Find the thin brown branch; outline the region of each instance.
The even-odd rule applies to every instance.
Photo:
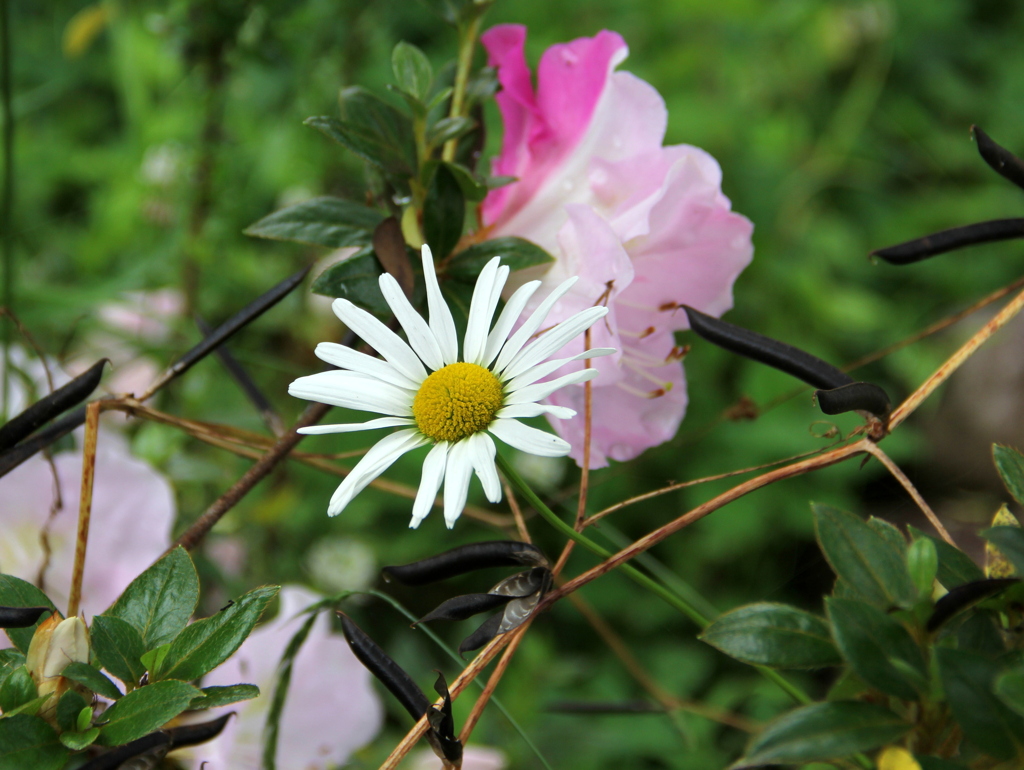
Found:
[[[522,511],[515,496],[514,490],[504,477],[501,482],[512,513],[520,539],[524,542],[532,544],[532,540],[526,526]]]
[[[465,745],[490,699],[504,674],[535,615],[514,630],[514,636],[509,643],[491,675],[483,691],[474,704],[459,736],[459,740]]]
[[[901,484],[921,510],[932,525],[944,540],[952,546],[958,547],[935,513],[923,498],[910,480],[893,460],[876,444],[869,442],[866,446],[867,450],[880,461]]]
[[[90,524],[99,419],[102,402],[94,401],[87,406],[86,413],[81,490],[75,556],[66,617],[78,616]]]

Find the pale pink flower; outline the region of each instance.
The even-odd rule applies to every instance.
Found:
[[[381,728],[384,711],[371,682],[370,673],[356,660],[343,636],[332,632],[327,614],[320,613],[295,660],[285,708],[281,720],[276,761],[279,770],[323,770],[343,764],[352,753],[370,741]],[[289,641],[307,618],[301,611],[322,597],[301,586],[284,586],[280,593],[280,611],[275,619],[257,628],[234,655],[203,679],[202,686],[252,683],[261,688],[260,697],[201,714],[203,721],[230,710],[237,712],[216,740],[173,753],[172,757],[190,756],[197,770],[206,761],[205,770],[250,770],[261,766],[263,731],[280,659]]]
[[[88,617],[105,611],[130,583],[165,551],[171,541],[171,529],[175,516],[175,499],[168,481],[147,463],[130,455],[124,438],[114,433],[102,432],[98,440],[90,532],[81,599],[82,612]],[[81,451],[56,453],[53,458],[56,479],[49,463],[39,454],[0,479],[0,571],[39,585],[62,612],[66,610],[76,543],[82,467]],[[48,560],[44,546],[44,535],[51,551]],[[56,507],[58,489],[63,506]]]
[[[684,303],[718,316],[732,306],[732,283],[752,258],[751,222],[730,210],[730,201],[721,193],[721,169],[705,151],[688,145],[662,146],[667,120],[666,105],[652,86],[629,73],[613,71],[628,53],[621,36],[608,31],[551,47],[540,59],[535,90],[523,53],[525,27],[502,24],[481,36],[502,87],[496,98],[506,127],[501,154],[492,172],[517,177],[518,181],[490,192],[481,211],[488,238],[517,235],[539,244],[557,258],[530,302],[535,306],[569,275],[581,276],[574,289],[555,305],[550,324],[593,304],[608,304],[610,314],[591,330],[591,347],[612,347],[621,352],[592,362],[601,375],[593,381],[592,467],[604,467],[610,459],[627,460],[674,436],[688,403],[680,351],[672,332],[687,328],[686,314],[676,308]],[[573,445],[572,457],[581,464],[583,452],[583,385],[560,389],[548,401],[577,410],[575,419],[551,421],[557,432]],[[583,348],[578,338],[559,355]],[[537,276],[525,271],[516,277],[522,282]]]

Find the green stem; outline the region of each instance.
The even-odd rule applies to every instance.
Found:
[[[3,285],[2,304],[9,312],[13,312],[14,287],[13,244],[11,228],[14,194],[14,117],[11,104],[12,98],[10,17],[8,0],[0,0],[0,102],[2,109],[3,137],[3,180],[0,204],[0,231],[2,239],[2,267]],[[10,350],[12,322],[2,322],[3,376],[0,386],[0,422],[7,418],[9,401],[8,384],[11,372]]]
[[[508,480],[540,515],[567,537],[583,546],[603,559],[609,559],[613,554],[577,531],[557,516],[532,490],[515,470],[504,456],[499,453],[497,457],[497,465]],[[632,580],[661,598],[674,608],[691,619],[703,630],[711,621],[683,597],[677,595],[628,564],[623,564],[618,568]],[[772,669],[759,666],[754,666],[764,677],[778,686],[800,704],[808,704],[814,702],[803,690]]]
[[[465,94],[475,49],[476,40],[478,36],[483,14],[482,10],[473,14],[466,24],[459,24],[460,39],[456,75],[454,81],[449,113],[449,117],[463,117],[465,106]],[[442,153],[442,160],[449,162],[453,161],[457,147],[457,140],[451,139],[445,143]]]

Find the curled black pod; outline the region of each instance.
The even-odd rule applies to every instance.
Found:
[[[344,634],[355,656],[398,700],[414,720],[418,720],[427,712],[431,705],[424,693],[406,672],[345,614],[339,611],[338,615],[341,621]]]
[[[488,593],[515,598],[528,597],[547,588],[550,584],[551,574],[550,570],[545,567],[537,567],[518,573],[502,580],[491,589]]]
[[[937,630],[954,616],[976,604],[1001,592],[1010,586],[1020,582],[1020,578],[997,578],[972,581],[953,588],[936,602],[934,609],[926,624],[926,628],[930,633]]]
[[[170,738],[171,749],[201,744],[217,737],[235,712],[231,711],[216,719],[201,723],[172,728],[164,731]]]
[[[97,387],[102,377],[104,367],[110,360],[103,358],[83,373],[32,405],[0,427],[0,450],[9,449],[44,424],[85,400]]]
[[[52,423],[19,443],[15,446],[0,452],[0,478],[5,475],[46,447],[47,447],[85,423],[86,409],[83,405],[70,411],[56,420]]]
[[[981,156],[992,169],[1011,182],[1024,189],[1024,161],[996,143],[979,127],[975,125],[972,128]]]
[[[891,410],[891,403],[887,394],[880,386],[865,382],[855,382],[848,385],[829,390],[816,390],[814,395],[822,412],[827,415],[834,415],[852,411],[861,411],[870,413],[881,418],[886,416]]]
[[[420,586],[484,568],[503,566],[545,566],[549,563],[543,553],[533,545],[518,541],[486,541],[458,547],[429,558],[403,565],[385,567],[382,571],[387,578],[392,578],[407,586]]]
[[[471,634],[463,640],[457,651],[462,655],[466,652],[474,651],[482,647],[498,635],[503,618],[503,613],[497,613],[489,618]]]
[[[419,620],[416,624],[428,622],[435,620],[464,620],[477,614],[494,609],[509,602],[513,597],[509,595],[488,594],[470,594],[457,596],[447,600]]]
[[[1024,238],[1024,218],[1012,218],[987,221],[949,229],[893,246],[873,251],[871,255],[876,256],[893,265],[905,265],[915,263],[924,259],[958,249],[979,244],[1020,238]]]
[[[104,753],[79,766],[79,770],[118,770],[128,760],[148,754],[158,759],[172,749],[204,743],[218,736],[235,712],[230,712],[220,717],[207,722],[168,729],[154,732]]]
[[[726,350],[780,370],[819,389],[833,389],[855,382],[851,377],[830,364],[798,348],[702,313],[683,304],[692,330],[706,340]]]
[[[440,707],[432,705],[428,713],[428,719],[431,729],[427,735],[432,747],[439,756],[456,766],[460,766],[463,753],[463,747],[461,742],[455,734],[451,697],[444,675],[439,670],[434,685],[435,692],[444,699]]]
[[[0,607],[0,628],[26,628],[32,626],[39,618],[43,613],[52,611],[47,607]]]

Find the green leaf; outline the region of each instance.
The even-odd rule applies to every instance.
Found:
[[[88,730],[93,720],[93,710],[91,706],[85,706],[79,713],[77,717],[75,727],[78,732],[83,732]]]
[[[446,258],[462,236],[465,214],[465,199],[458,181],[446,164],[439,164],[435,170],[427,187],[427,195],[423,209],[423,230],[425,239],[430,246],[436,261]]]
[[[42,707],[52,696],[52,694],[42,696],[38,697],[24,703],[16,708],[4,713],[6,717],[21,713],[34,716],[38,714]]]
[[[473,245],[457,253],[451,260],[446,269],[446,275],[454,279],[474,282],[485,264],[495,256],[501,256],[503,265],[508,265],[513,272],[523,269],[553,262],[554,258],[542,248],[524,239],[517,237],[502,237]]]
[[[921,538],[926,537],[932,541],[936,549],[939,563],[937,577],[940,583],[948,590],[965,583],[981,580],[986,577],[981,568],[970,559],[966,554],[942,540],[922,532],[913,527],[908,525],[908,529],[915,538]]]
[[[825,557],[837,575],[869,602],[887,608],[893,606],[909,607],[915,602],[915,591],[901,553],[894,544],[857,516],[826,505],[813,504],[818,541]]]
[[[278,592],[279,586],[264,586],[245,594],[234,603],[214,615],[191,624],[173,641],[159,676],[163,679],[173,678],[188,681],[197,679],[216,667],[236,651],[255,626],[267,604]]]
[[[402,41],[395,46],[392,53],[392,67],[398,86],[404,91],[419,100],[424,101],[429,94],[433,79],[433,74],[431,64],[423,52],[416,46]]]
[[[856,701],[836,701],[814,704],[796,709],[768,724],[760,735],[751,742],[744,757],[735,764],[733,768],[755,767],[770,764],[786,764],[840,758],[894,742],[912,727],[891,711],[880,706]]]
[[[56,710],[56,720],[61,729],[65,731],[73,731],[77,729],[78,715],[86,706],[85,700],[80,694],[73,690],[67,690],[61,696],[58,702]]]
[[[116,684],[96,668],[87,663],[75,661],[64,668],[62,675],[67,678],[83,685],[93,692],[112,700],[118,700],[122,695]]]
[[[439,285],[445,301],[452,313],[458,339],[464,339],[472,296],[474,288],[472,284],[455,281],[445,281]]]
[[[17,607],[28,607],[47,606],[56,612],[56,608],[46,595],[32,584],[12,575],[0,574],[0,606]],[[14,646],[23,653],[27,653],[32,637],[37,626],[49,617],[45,612],[33,626],[19,629],[12,628],[4,629]]]
[[[50,725],[40,718],[23,714],[0,718],[0,770],[60,770],[64,765],[68,757],[68,751],[60,742],[56,733]]]
[[[1017,502],[1024,505],[1024,456],[1016,448],[998,444],[993,444],[992,451],[996,467],[1007,489]]]
[[[63,732],[59,737],[60,742],[68,748],[74,751],[81,751],[94,743],[100,732],[100,728],[94,727],[84,731],[68,732]]]
[[[266,770],[275,770],[280,723],[292,674],[294,660],[310,632],[316,619],[317,613],[313,611],[293,636],[285,649],[278,667],[278,675],[267,716],[263,736],[263,760],[262,767]]]
[[[192,710],[203,710],[222,706],[241,701],[255,698],[260,695],[260,690],[256,685],[248,684],[237,684],[229,686],[214,686],[202,688],[203,697],[196,698],[188,707]]]
[[[170,641],[154,649],[148,651],[140,657],[141,662],[150,673],[152,678],[159,678],[163,665],[171,646]]]
[[[0,685],[0,711],[7,713],[37,698],[37,691],[34,681],[25,666],[21,666],[10,673]]]
[[[14,648],[0,649],[0,682],[13,670],[25,664],[25,655]]]
[[[129,623],[140,633],[145,649],[150,650],[173,639],[186,625],[195,609],[199,595],[198,577],[191,559],[185,550],[179,546],[163,557],[135,578],[104,616],[117,617]]]
[[[347,299],[362,308],[378,315],[388,314],[390,310],[381,293],[378,281],[383,269],[371,248],[366,248],[347,258],[332,265],[317,277],[312,286],[313,292],[331,297]]]
[[[462,137],[476,127],[476,121],[470,117],[446,117],[436,122],[429,130],[427,136],[427,142],[429,146],[434,147],[438,146],[449,140]]]
[[[995,682],[994,690],[997,696],[1010,708],[1018,714],[1024,715],[1024,666],[1019,666],[1000,675]]]
[[[259,220],[244,231],[247,235],[275,240],[290,241],[335,249],[345,247],[362,247],[370,244],[373,231],[385,216],[381,212],[354,202],[334,197],[318,197],[279,210]]]
[[[742,607],[721,615],[705,629],[699,638],[730,656],[747,663],[782,668],[815,668],[841,664],[841,659],[833,643],[825,620],[808,612],[784,604],[760,603]]]
[[[868,525],[877,532],[895,548],[901,555],[906,553],[908,547],[907,540],[897,527],[891,523],[883,519],[874,516],[870,516],[867,521]]]
[[[914,539],[907,551],[906,558],[908,572],[920,598],[927,599],[931,597],[934,583],[938,572],[938,553],[934,543],[930,538],[920,537]]]
[[[925,657],[909,633],[899,622],[870,604],[850,599],[826,598],[826,606],[836,644],[852,668],[864,681],[883,692],[908,700],[916,700],[927,686]]]
[[[951,711],[968,739],[984,751],[997,759],[1008,760],[1014,757],[1020,749],[1019,737],[1024,737],[1024,719],[1010,710],[995,694],[993,686],[1000,671],[999,665],[988,657],[972,652],[948,648],[937,648],[936,653],[942,682]]]
[[[1024,528],[1010,526],[997,526],[981,531],[980,535],[995,546],[1013,565],[1019,575],[1024,576]]]
[[[146,670],[140,659],[146,651],[139,630],[121,618],[103,615],[94,617],[91,632],[92,649],[101,666],[130,687],[135,687]]]
[[[158,729],[188,708],[189,704],[201,691],[184,681],[166,680],[148,684],[129,693],[104,712],[103,718],[106,723],[101,728],[100,743],[112,746],[125,744]]]

